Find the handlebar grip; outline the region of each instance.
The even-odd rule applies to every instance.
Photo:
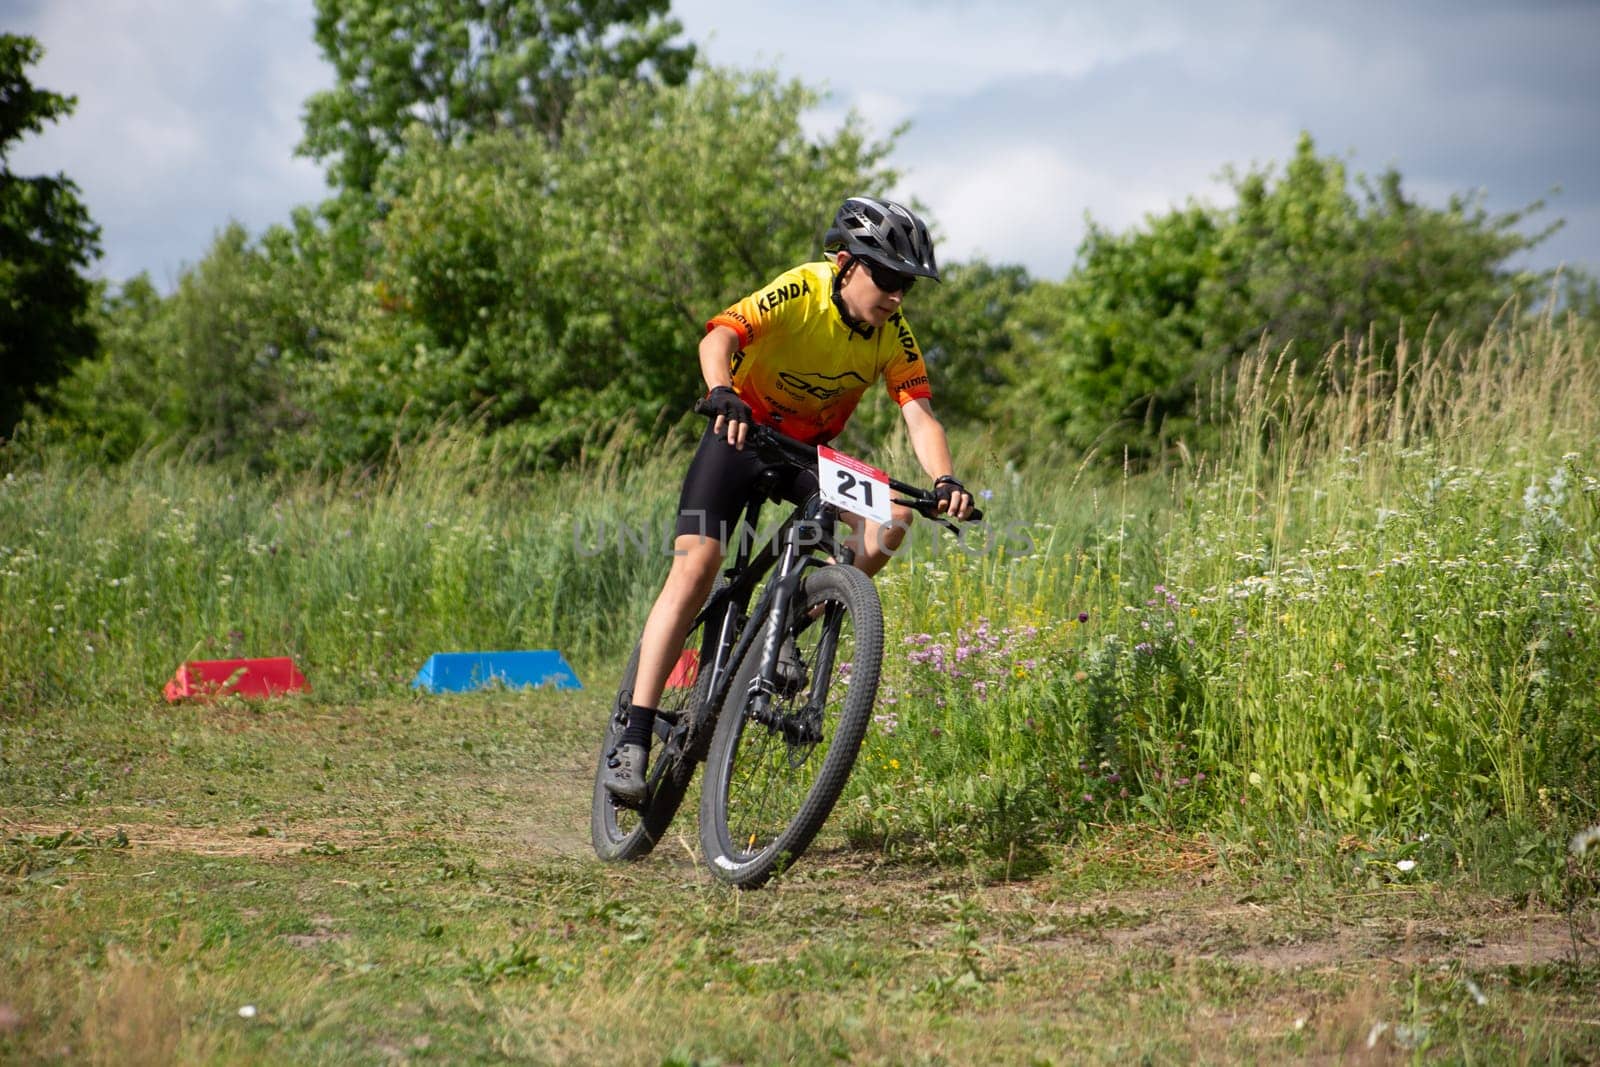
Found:
[[[947,519],[948,516],[937,511],[935,499],[926,496],[921,498],[902,498],[893,500],[893,503],[910,508],[930,519]],[[980,509],[973,509],[964,522],[975,522],[982,521],[985,513]]]

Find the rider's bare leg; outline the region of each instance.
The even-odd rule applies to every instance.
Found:
[[[882,569],[901,545],[914,518],[914,513],[909,509],[897,505],[892,508],[891,523],[880,524],[851,513],[844,513],[840,516],[853,532],[847,542],[855,552],[854,565],[870,577]]]
[[[686,534],[677,536],[674,542],[674,558],[665,583],[649,614],[640,642],[640,655],[631,702],[642,707],[657,707],[678,653],[695,617],[709,594],[723,557],[722,545],[715,537]]]

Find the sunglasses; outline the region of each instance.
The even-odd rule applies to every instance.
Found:
[[[915,276],[896,271],[860,256],[856,261],[864,266],[876,287],[885,293],[909,292],[915,281]]]

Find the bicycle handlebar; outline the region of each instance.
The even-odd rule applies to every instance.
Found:
[[[763,459],[814,468],[817,462],[817,446],[810,446],[789,437],[768,426],[752,422],[747,442],[754,447]],[[955,528],[947,514],[938,510],[938,498],[933,491],[891,478],[889,482],[890,489],[906,497],[891,502],[907,507],[929,519]],[[717,415],[707,407],[705,398],[701,398],[694,406],[694,413],[711,418]],[[983,512],[975,507],[964,522],[977,522],[983,520]]]

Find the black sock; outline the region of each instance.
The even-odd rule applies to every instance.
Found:
[[[630,704],[627,724],[621,739],[621,743],[639,745],[649,750],[653,735],[653,726],[657,712],[655,708],[641,706],[636,704]]]

